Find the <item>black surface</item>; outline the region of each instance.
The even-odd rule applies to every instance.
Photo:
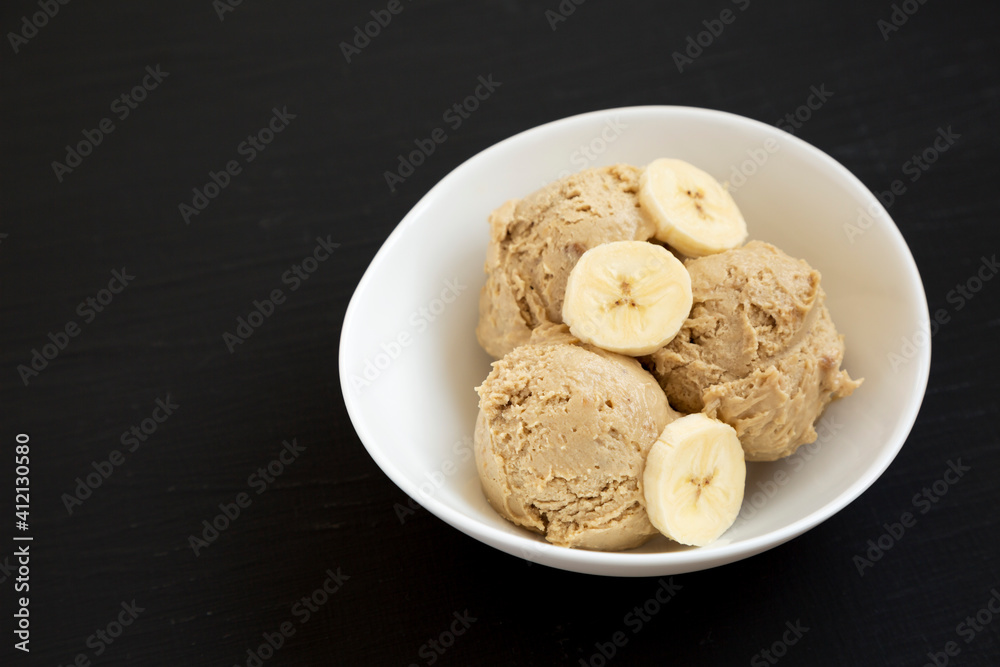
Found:
[[[998,250],[998,15],[994,2],[903,2],[914,14],[885,38],[877,21],[892,19],[893,3],[711,2],[707,3],[585,2],[551,29],[559,1],[411,2],[348,64],[339,45],[387,2],[242,2],[220,20],[212,2],[71,2],[15,52],[9,37],[39,5],[20,0],[3,3],[0,241],[0,406],[0,560],[13,565],[14,434],[31,434],[30,655],[13,650],[14,576],[3,581],[0,665],[69,665],[79,656],[107,665],[235,665],[287,620],[296,631],[265,664],[600,665],[600,645],[625,639],[608,664],[769,664],[761,654],[798,621],[809,629],[780,662],[811,665],[922,665],[952,640],[960,651],[948,664],[989,665],[1000,663],[1000,615],[970,638],[958,625],[981,610],[1000,585],[997,398],[998,281],[989,282],[960,308],[949,293]],[[676,104],[718,108],[774,124],[807,101],[812,85],[834,93],[796,133],[839,160],[876,192],[903,178],[907,190],[889,207],[919,265],[930,307],[951,316],[935,337],[931,379],[919,418],[899,457],[871,489],[834,518],[786,545],[740,563],[672,579],[682,590],[642,626],[629,614],[657,593],[658,579],[616,579],[577,575],[527,563],[488,548],[419,509],[401,524],[393,507],[408,500],[379,470],[357,439],[342,403],[336,358],[340,324],[354,287],[379,246],[409,208],[447,172],[482,149],[525,128],[582,111],[627,105]],[[392,195],[383,177],[400,153],[441,125],[441,114],[490,74],[502,84]],[[287,286],[281,275],[313,250],[318,236],[341,245],[232,355],[221,339],[264,293]],[[167,396],[180,407],[70,516],[62,498],[103,459]],[[216,541],[195,556],[187,537],[243,491],[253,502]],[[72,319],[82,330],[26,387],[16,369]],[[177,208],[231,159],[243,169],[188,225]],[[918,520],[863,576],[852,560],[908,509]],[[116,128],[60,182],[50,164],[107,117]],[[736,19],[681,73],[671,56],[728,7]],[[293,439],[306,448],[261,495],[247,479]],[[76,307],[124,267],[135,279],[88,323]],[[253,162],[237,146],[283,108],[296,116]],[[958,459],[971,469],[924,515],[912,500]],[[949,126],[961,137],[913,182],[903,166]],[[169,75],[123,120],[110,105],[158,65]],[[98,658],[93,635],[133,600],[144,611]],[[322,585],[328,569],[350,577],[306,622],[293,605]],[[467,611],[475,620],[441,656],[429,645]]]

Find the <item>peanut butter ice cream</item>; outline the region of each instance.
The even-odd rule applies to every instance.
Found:
[[[588,169],[559,180],[520,200],[508,201],[490,215],[490,238],[485,267],[487,280],[480,297],[477,337],[482,347],[496,359],[529,340],[532,329],[544,323],[559,323],[568,274],[584,251],[603,243],[625,240],[647,240],[654,234],[655,226],[640,207],[638,196],[640,169],[627,165]]]
[[[642,485],[644,463],[647,452],[665,426],[677,417],[656,380],[634,359],[578,343],[563,326],[545,325],[536,330],[529,344],[518,347],[493,365],[493,370],[479,388],[480,409],[475,432],[475,459],[484,492],[494,510],[512,522],[543,534],[548,541],[558,545],[604,550],[623,550],[640,545],[657,532],[646,514]]]
[[[651,355],[652,369],[673,406],[683,412],[703,412],[732,426],[737,432],[748,461],[773,461],[791,454],[801,445],[815,441],[814,423],[830,400],[850,395],[859,384],[840,368],[844,353],[843,337],[837,333],[825,304],[819,274],[804,261],[794,259],[768,243],[753,241],[743,247],[685,262],[692,282],[693,304],[691,315],[671,343]]]

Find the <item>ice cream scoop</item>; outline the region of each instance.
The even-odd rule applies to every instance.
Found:
[[[849,395],[860,384],[840,368],[844,354],[843,336],[838,335],[824,301],[819,274],[804,261],[795,259],[769,244],[754,240],[743,247],[685,262],[692,281],[693,304],[691,315],[671,342],[651,355],[652,369],[672,404],[683,412],[702,412],[735,428],[748,461],[770,461],[790,455],[801,445],[815,441],[817,435],[813,425],[830,400]]]
[[[638,196],[640,169],[625,164],[584,170],[554,182],[523,199],[508,201],[490,215],[490,238],[484,270],[488,276],[480,297],[477,337],[481,346],[496,359],[518,346],[527,342],[533,329],[543,323],[560,323],[566,284],[571,269],[587,250],[603,243],[626,240],[647,240],[654,234],[655,224],[640,206]]]
[[[646,454],[665,426],[677,417],[655,379],[634,359],[578,343],[563,326],[546,325],[537,330],[530,343],[515,349],[498,362],[478,390],[480,401],[474,448],[478,473],[486,496],[494,510],[511,522],[543,534],[548,541],[558,545],[604,550],[622,550],[640,545],[656,532],[646,513],[642,477]]]

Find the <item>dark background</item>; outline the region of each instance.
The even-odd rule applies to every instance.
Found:
[[[1000,281],[989,282],[960,308],[947,296],[998,251],[999,16],[994,2],[909,1],[906,23],[884,34],[877,21],[892,19],[891,2],[585,2],[552,27],[560,1],[402,1],[403,10],[348,63],[340,47],[387,2],[244,2],[220,17],[212,2],[70,2],[15,51],[8,36],[40,9],[34,1],[3,3],[0,175],[0,444],[1,664],[68,665],[78,656],[106,665],[235,665],[288,620],[297,630],[265,664],[599,665],[617,631],[627,640],[608,664],[770,664],[760,652],[781,641],[788,622],[809,628],[780,661],[808,665],[922,665],[952,640],[960,651],[948,664],[991,665],[1000,662],[1000,615],[969,637],[958,625],[984,608],[1000,582],[997,392]],[[480,544],[420,509],[398,518],[408,498],[377,469],[355,434],[341,399],[337,360],[339,328],[354,286],[389,232],[430,187],[469,156],[519,131],[578,112],[627,105],[676,104],[723,109],[773,124],[793,112],[821,85],[834,94],[796,133],[839,160],[875,192],[900,178],[907,188],[888,207],[917,259],[932,313],[944,308],[950,320],[933,337],[933,365],[923,409],[901,454],[876,484],[837,516],[792,542],[741,563],[672,578],[683,589],[636,633],[625,616],[656,594],[658,579],[601,579],[532,565]],[[221,337],[314,248],[318,236],[341,245],[232,355]],[[489,73],[502,85],[392,194],[383,176]],[[70,514],[63,499],[75,488],[167,395],[179,408]],[[13,651],[14,574],[8,575],[13,534],[31,535],[30,590],[31,654]],[[31,435],[30,531],[13,529],[14,438]],[[196,557],[188,538],[243,491],[253,503]],[[177,208],[235,158],[243,169],[188,225]],[[855,559],[907,510],[917,514],[916,524],[860,576]],[[72,320],[82,329],[26,386],[17,370]],[[296,118],[250,163],[238,151],[239,144],[285,107]],[[246,479],[293,439],[306,449],[258,496]],[[60,183],[52,167],[104,118],[115,127]],[[971,469],[924,515],[911,500],[958,459]],[[736,17],[681,73],[672,58],[728,7]],[[88,323],[76,308],[124,267],[135,279]],[[914,182],[902,169],[947,127],[961,137]],[[169,75],[123,120],[110,107],[158,65]],[[132,601],[144,611],[99,657],[92,636]],[[343,586],[303,624],[292,607],[340,569]],[[476,619],[460,637],[447,637],[453,619],[466,612]],[[442,656],[427,642],[449,644]]]

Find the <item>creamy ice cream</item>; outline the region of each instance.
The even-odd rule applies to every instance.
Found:
[[[561,179],[520,200],[508,201],[490,215],[490,239],[485,266],[487,280],[480,297],[477,337],[482,347],[497,359],[527,341],[533,329],[544,323],[560,323],[567,278],[571,269],[586,250],[603,243],[624,240],[646,240],[653,235],[655,226],[640,207],[638,197],[640,169],[626,165],[589,169]]]
[[[546,325],[538,328],[528,344],[518,347],[493,365],[493,370],[479,388],[480,409],[475,432],[475,452],[477,468],[486,497],[497,512],[514,523],[541,533],[556,545],[615,551],[639,546],[657,532],[647,517],[643,496],[642,477],[646,454],[664,427],[677,417],[656,381],[635,359],[580,344],[561,326]]]
[[[767,461],[789,456],[802,444],[813,442],[817,436],[813,424],[830,400],[851,394],[861,382],[852,380],[840,367],[844,353],[843,337],[837,333],[825,304],[819,274],[804,261],[793,259],[770,244],[754,241],[740,248],[685,262],[692,281],[693,307],[690,316],[672,342],[651,355],[653,371],[673,406],[683,412],[701,412],[734,426],[748,460]]]

